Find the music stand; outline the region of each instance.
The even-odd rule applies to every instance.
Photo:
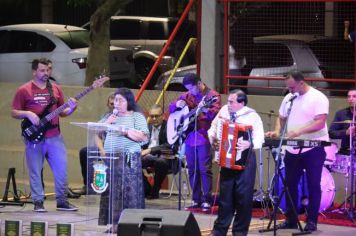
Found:
[[[288,196],[287,202],[289,200],[291,204],[292,209],[292,213],[296,216],[298,228],[300,229],[300,233],[294,233],[291,235],[303,235],[312,233],[309,231],[304,231],[298,218],[298,216],[296,208],[292,200],[286,181],[281,172],[279,169],[281,162],[281,149],[286,132],[287,125],[292,106],[293,106],[294,99],[289,100],[290,104],[290,105],[287,111],[287,112],[286,120],[282,127],[282,131],[280,135],[280,139],[276,154],[275,161],[275,175],[277,178],[277,188],[279,184],[278,178],[282,179],[282,183],[283,187],[281,193],[280,192],[278,197],[274,194],[272,197],[273,212],[267,227],[266,229],[259,230],[260,233],[264,232],[268,232],[273,230],[273,235],[276,236],[277,226],[276,224],[277,210],[284,195],[285,194],[287,198]],[[273,220],[273,229],[271,229],[271,226]]]
[[[16,206],[22,206],[26,203],[34,203],[31,201],[21,200],[20,196],[18,196],[17,183],[16,185],[15,175],[16,169],[12,167],[13,168],[9,168],[4,194],[2,199],[0,202],[0,206],[9,206],[7,205]],[[10,185],[10,182],[12,182],[13,194],[13,200],[10,200],[8,197]]]
[[[105,217],[107,225],[111,225],[116,224],[115,220],[115,207],[117,204],[121,204],[119,197],[115,195],[118,181],[114,173],[118,171],[115,167],[120,158],[121,153],[108,152],[105,156],[101,156],[96,146],[95,140],[97,136],[102,137],[106,134],[107,135],[111,132],[117,132],[115,127],[111,124],[90,122],[71,122],[71,124],[87,130],[87,151],[88,149],[87,158],[88,158],[87,165],[87,173],[86,204],[87,208],[86,211],[87,223],[94,219],[97,219],[99,214],[103,214]],[[112,146],[110,150],[114,150]],[[121,196],[121,201],[123,200]]]

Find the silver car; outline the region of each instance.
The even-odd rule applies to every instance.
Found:
[[[257,77],[285,77],[287,73],[293,69],[301,70],[305,77],[323,79],[324,77],[319,67],[320,63],[308,45],[311,41],[323,38],[310,35],[277,35],[275,36],[254,37],[254,45],[250,52],[246,55],[246,65],[241,70],[239,74],[246,76]],[[282,95],[285,85],[284,81],[278,80],[260,80],[257,78],[250,78],[247,80],[232,80],[229,82],[237,87],[241,85],[248,86],[246,90],[248,94],[275,95]],[[182,79],[186,73],[196,73],[196,65],[178,68],[176,75],[172,79],[168,88],[170,90],[175,90],[184,91],[184,87],[182,84]],[[162,89],[172,71],[168,71],[159,77],[155,87],[157,89]],[[327,88],[328,82],[318,82],[314,81],[310,84],[318,88]],[[273,89],[265,89],[262,87],[270,87],[279,88],[279,90]]]
[[[0,81],[17,82],[25,82],[31,80],[31,61],[36,58],[44,57],[50,59],[53,63],[53,69],[52,76],[56,79],[59,84],[68,85],[84,85],[88,50],[88,40],[89,38],[88,31],[82,28],[73,26],[52,24],[20,24],[0,27]],[[131,50],[112,46],[110,49],[110,72],[111,84],[123,85],[129,82],[134,76],[134,68]]]

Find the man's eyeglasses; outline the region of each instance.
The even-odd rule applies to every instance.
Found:
[[[156,119],[161,117],[162,115],[163,114],[155,115],[152,114],[152,116],[150,113],[149,117],[153,119],[155,118]]]

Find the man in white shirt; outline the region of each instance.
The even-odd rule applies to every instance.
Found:
[[[287,124],[285,138],[288,139],[320,140],[329,141],[328,131],[326,122],[329,109],[329,102],[326,96],[306,83],[301,72],[294,70],[289,73],[286,78],[286,85],[290,93],[285,96],[279,110],[279,115],[280,127],[271,132],[267,132],[265,136],[274,137],[278,137],[285,124]],[[305,169],[309,196],[309,203],[307,207],[307,223],[304,228],[304,231],[316,231],[318,215],[321,197],[321,185],[320,187],[322,169],[326,156],[324,147],[304,148],[298,148],[287,146],[284,160],[286,176],[286,182],[295,208],[298,202],[298,183]],[[293,212],[291,204],[287,197],[287,209],[286,214],[287,220],[278,227],[282,229],[297,228],[297,214]],[[290,115],[287,114],[290,109]]]
[[[209,139],[214,149],[218,151],[219,143],[219,127],[222,122],[227,120],[242,125],[248,125],[252,126],[252,140],[239,140],[237,144],[237,150],[243,153],[244,151],[248,152],[243,170],[235,170],[224,167],[221,167],[220,174],[220,180],[219,187],[220,191],[218,216],[214,224],[214,228],[212,234],[214,236],[221,236],[226,235],[232,220],[234,218],[232,230],[233,235],[247,235],[252,215],[253,199],[253,195],[256,171],[256,157],[253,149],[260,149],[264,141],[264,133],[262,121],[256,111],[246,106],[247,104],[247,95],[241,90],[234,90],[229,93],[227,105],[223,106],[213,121],[211,127],[208,132]]]

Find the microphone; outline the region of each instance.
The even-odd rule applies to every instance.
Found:
[[[108,116],[105,122],[105,123],[112,124],[113,124],[118,115],[118,109],[114,108],[111,114],[109,115]]]
[[[290,97],[289,102],[291,102],[295,100],[299,95],[299,93],[295,92],[297,93],[295,93]]]

